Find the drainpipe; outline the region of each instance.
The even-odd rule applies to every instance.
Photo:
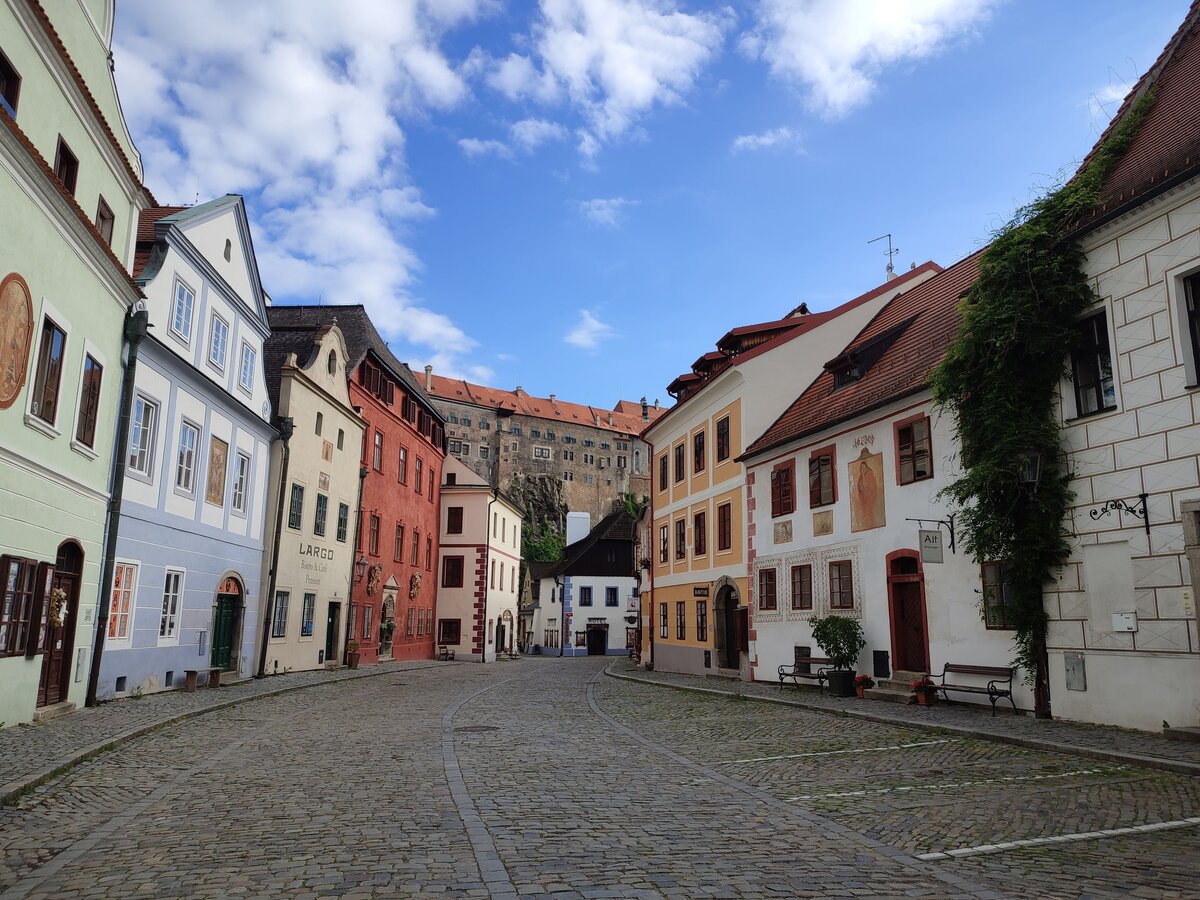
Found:
[[[140,342],[147,336],[150,326],[144,302],[140,301],[127,313],[124,323],[124,337],[128,347],[128,355],[122,381],[120,413],[112,464],[112,488],[108,505],[107,526],[102,571],[99,585],[98,610],[94,643],[85,702],[88,707],[98,706],[97,693],[101,662],[107,631],[111,594],[110,587],[113,577],[125,474],[128,455],[128,442],[138,354]]]
[[[657,543],[658,539],[655,528],[655,496],[658,490],[655,483],[654,448],[650,441],[645,441],[648,449],[648,460],[650,467],[648,541],[647,553],[651,563],[649,570],[650,599],[649,608],[650,619],[649,628],[649,658],[646,668],[652,671],[654,667],[655,633],[656,629],[656,603],[654,588],[654,569],[658,562],[659,547]],[[644,616],[639,602],[639,629],[644,627]]]
[[[294,430],[294,420],[290,417],[276,419],[276,424],[282,444],[281,453],[281,471],[278,492],[274,539],[266,600],[264,604],[264,620],[259,665],[255,678],[262,679],[265,675],[270,631],[273,618],[278,566],[285,498],[287,490],[290,455],[290,439]]]
[[[560,580],[560,576],[556,575],[554,579],[555,584],[558,591],[560,604],[560,615],[562,623],[560,627],[562,633],[560,636],[560,650],[559,657],[563,657],[565,648],[565,638],[568,633],[566,621],[566,617],[565,594]]]
[[[368,472],[368,467],[364,465],[360,467],[359,474],[360,481],[358,490],[357,511],[351,565],[351,575],[347,595],[346,626],[345,637],[343,649],[343,663],[347,663],[347,652],[346,645],[353,639],[351,611],[355,584],[355,571],[357,567],[357,560],[354,559],[353,554],[359,552],[359,545],[363,512],[362,506],[363,488]]]
[[[482,624],[483,642],[481,646],[481,654],[480,663],[486,663],[487,631],[487,598],[489,587],[490,543],[491,535],[491,510],[496,498],[493,494],[488,501],[485,524],[484,595],[484,602],[481,620]]]

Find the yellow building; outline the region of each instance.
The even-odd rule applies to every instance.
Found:
[[[705,354],[667,388],[677,401],[674,407],[643,431],[642,438],[652,447],[652,469],[649,585],[642,590],[643,661],[662,671],[748,677],[747,653],[752,636],[747,625],[747,511],[745,471],[740,459],[743,450],[770,425],[804,387],[821,372],[832,348],[842,348],[893,296],[941,271],[934,263],[926,263],[834,309],[811,314],[804,305],[779,320],[736,328],[717,341],[717,350]]]

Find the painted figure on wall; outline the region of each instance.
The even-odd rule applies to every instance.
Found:
[[[849,463],[850,508],[851,532],[858,532],[883,527],[886,523],[883,487],[883,459],[881,453],[872,454],[864,447],[859,457]]]

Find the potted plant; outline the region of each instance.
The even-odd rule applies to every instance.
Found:
[[[872,677],[866,674],[860,674],[854,680],[854,684],[856,693],[859,698],[863,698],[865,690],[875,687],[875,683]]]
[[[812,619],[811,624],[813,638],[833,667],[825,674],[830,695],[844,697],[855,695],[854,674],[859,655],[866,643],[860,621],[845,616],[831,615],[821,618]]]
[[[913,682],[912,688],[917,698],[918,704],[924,706],[931,706],[936,704],[937,698],[936,692],[937,688],[936,684],[930,679],[927,674],[921,678]]]
[[[361,656],[359,642],[353,640],[348,642],[346,646],[347,664],[350,669],[358,669]]]

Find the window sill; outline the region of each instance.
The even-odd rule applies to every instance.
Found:
[[[91,460],[97,460],[98,454],[91,448],[77,440],[72,440],[70,444],[72,450]]]
[[[61,432],[52,425],[32,413],[26,413],[24,419],[26,425],[31,428],[53,439],[61,436]]]
[[[1082,415],[1079,415],[1065,419],[1063,424],[1072,424],[1077,422],[1094,420],[1110,414],[1116,413],[1120,411],[1120,407],[1113,407],[1104,409]]]

